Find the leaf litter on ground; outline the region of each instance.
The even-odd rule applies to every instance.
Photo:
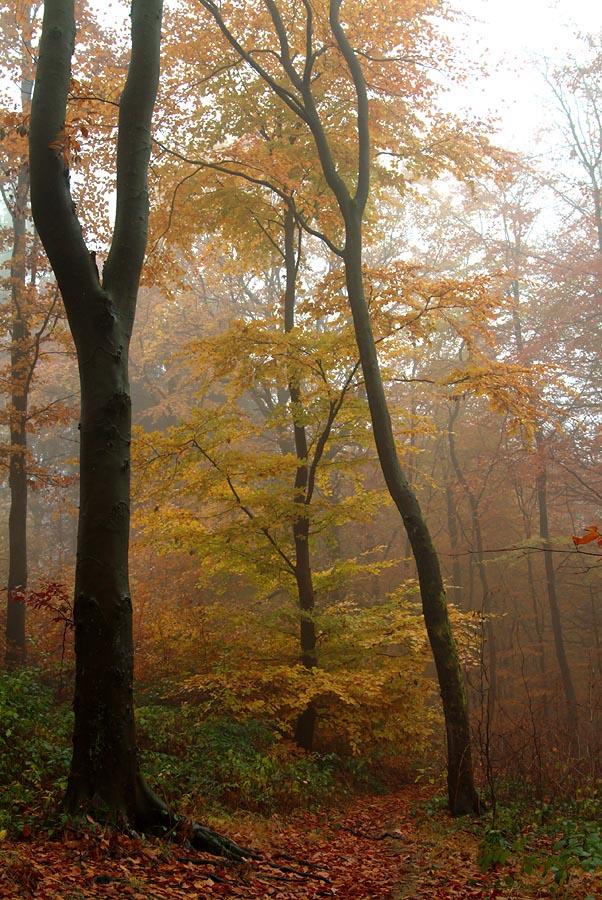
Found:
[[[258,820],[247,818],[227,822],[229,837],[260,852],[259,858],[235,863],[177,845],[143,840],[112,832],[90,830],[57,840],[30,833],[25,840],[0,842],[0,898],[39,898],[43,900],[85,900],[89,898],[120,898],[124,900],[190,900],[194,898],[228,897],[315,900],[334,897],[343,900],[418,900],[489,898],[564,898],[578,900],[602,896],[602,878],[599,873],[580,873],[561,889],[537,871],[526,877],[512,861],[483,873],[477,863],[479,842],[474,829],[452,822],[443,812],[431,817],[424,812],[425,791],[414,787],[385,796],[355,798],[346,808]],[[224,823],[210,823],[225,831]]]

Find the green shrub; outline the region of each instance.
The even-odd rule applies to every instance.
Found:
[[[65,706],[55,703],[52,690],[41,681],[38,673],[32,670],[23,670],[18,672],[0,674],[0,829],[20,829],[29,817],[44,814],[57,802],[65,788],[70,756],[71,713]]]
[[[511,858],[512,852],[512,848],[510,843],[503,833],[503,832],[495,828],[488,828],[480,844],[477,861],[480,869],[484,872],[494,868],[499,865],[503,865]]]
[[[183,795],[192,801],[252,811],[264,814],[301,807],[314,807],[339,790],[335,775],[339,760],[333,755],[302,755],[289,743],[284,741],[267,724],[251,719],[242,722],[218,717],[197,722],[194,708],[184,707],[179,710],[156,706],[139,709],[137,713],[144,771],[152,786],[170,803]]]
[[[565,820],[559,823],[563,833],[554,846],[553,853],[545,862],[545,870],[552,873],[557,884],[563,885],[567,881],[572,869],[576,868],[586,871],[592,871],[602,867],[602,830],[597,822]]]
[[[514,860],[527,875],[537,871],[552,875],[557,885],[564,886],[575,870],[590,871],[602,868],[602,826],[591,818],[592,813],[598,816],[601,806],[599,783],[588,791],[584,788],[570,801],[535,803],[524,797],[498,806],[495,818],[481,835],[478,857],[479,866],[485,871]]]
[[[379,761],[359,758],[342,759],[334,754],[303,754],[267,723],[253,719],[238,721],[228,717],[201,719],[196,706],[171,707],[157,704],[136,710],[142,770],[153,788],[169,803],[188,811],[198,806],[232,810],[240,809],[266,815],[301,808],[314,808],[324,802],[358,789],[379,787],[375,774]],[[29,819],[48,819],[58,806],[66,786],[71,750],[72,713],[64,703],[57,703],[52,690],[34,670],[0,675],[0,830],[20,830]]]

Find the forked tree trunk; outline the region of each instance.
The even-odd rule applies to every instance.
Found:
[[[128,577],[128,551],[130,504],[130,439],[131,407],[128,377],[128,348],[133,324],[138,285],[145,250],[148,217],[147,170],[150,153],[150,123],[158,82],[162,0],[132,0],[132,56],[120,105],[117,159],[117,211],[113,240],[101,285],[94,261],[86,248],[69,190],[68,141],[64,126],[75,33],[73,0],[46,0],[30,132],[31,199],[34,221],[60,286],[77,352],[81,385],[80,507],[74,604],[76,661],[74,746],[66,799],[70,811],[87,810],[146,829],[170,820],[166,807],[147,789],[139,770],[134,727],[132,609]]]
[[[357,152],[357,180],[353,196],[340,171],[313,91],[316,80],[313,67],[321,51],[315,48],[314,13],[311,2],[303,3],[306,20],[306,52],[303,72],[296,68],[297,60],[291,51],[285,22],[274,0],[264,0],[280,44],[279,60],[288,82],[286,88],[266,70],[253,52],[243,47],[228,26],[216,0],[199,0],[235,51],[309,129],[313,137],[324,177],[340,209],[345,229],[345,246],[342,251],[327,236],[311,228],[344,262],[348,298],[352,313],[377,450],[387,486],[404,522],[417,566],[425,621],[437,668],[446,723],[448,750],[448,781],[450,809],[455,814],[479,811],[479,800],[473,780],[468,713],[462,673],[450,625],[438,557],[417,500],[401,468],[397,454],[364,291],[362,267],[362,221],[370,190],[370,116],[368,90],[359,58],[340,22],[341,0],[329,0],[329,22],[334,40],[347,66],[356,94]]]

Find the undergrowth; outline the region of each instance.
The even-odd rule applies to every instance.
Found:
[[[379,760],[364,758],[346,758],[333,754],[305,754],[283,738],[270,723],[252,719],[202,718],[194,704],[174,707],[156,704],[139,707],[136,711],[141,767],[149,784],[168,804],[184,813],[229,813],[240,809],[263,815],[300,809],[313,809],[324,803],[336,801],[355,792],[383,788],[378,776]],[[58,812],[66,786],[71,749],[72,714],[68,704],[37,671],[32,669],[0,674],[0,841],[4,834],[21,832],[33,822],[54,826],[61,817]]]
[[[42,682],[33,670],[23,670],[16,673],[0,675],[0,830],[22,830],[28,819],[47,816],[54,807],[65,789],[71,749],[70,739],[72,724],[72,713],[66,705],[54,703],[54,691]]]
[[[177,803],[204,808],[217,806],[229,809],[242,809],[265,815],[278,811],[284,812],[299,808],[313,808],[350,788],[350,781],[355,788],[359,780],[357,773],[352,777],[343,760],[333,754],[301,754],[289,741],[283,741],[269,725],[253,719],[239,721],[214,717],[199,721],[194,706],[174,709],[155,706],[138,709],[137,714],[143,771],[150,784],[170,804]]]
[[[489,811],[482,821],[474,824],[474,829],[480,841],[478,861],[481,870],[486,871],[510,864],[527,875],[539,872],[561,891],[574,873],[595,871],[602,866],[602,782],[593,779],[572,796],[547,797],[545,801],[535,799],[516,784],[501,785],[495,812]]]

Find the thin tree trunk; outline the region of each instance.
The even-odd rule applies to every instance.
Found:
[[[410,457],[407,469],[407,477],[408,483],[411,489],[414,482],[416,474],[416,458],[414,453],[416,445],[416,431],[414,427],[414,422],[416,414],[416,396],[414,390],[411,388],[410,413],[411,421],[412,425],[409,439]],[[415,577],[415,571],[412,563],[410,542],[409,537],[406,532],[406,538],[404,546],[403,561],[404,569],[407,574],[407,578]],[[417,360],[414,356],[410,377],[413,378],[417,375]]]
[[[306,502],[308,482],[308,444],[305,426],[300,422],[303,409],[300,387],[295,377],[290,377],[288,386],[293,422],[294,445],[297,462],[294,486],[294,499],[298,509],[293,526],[293,535],[295,550],[295,576],[297,585],[300,616],[300,637],[301,663],[310,670],[317,666],[316,632],[314,618],[315,598],[311,566],[309,539],[309,520]],[[284,301],[284,333],[290,333],[295,325],[296,284],[298,264],[295,249],[295,221],[292,206],[287,206],[284,225],[284,254],[286,274]],[[295,739],[298,745],[308,751],[312,751],[316,720],[316,706],[311,702],[298,716],[295,729]]]
[[[25,606],[25,593],[27,585],[27,442],[26,421],[28,401],[29,334],[26,290],[26,211],[29,189],[28,163],[22,163],[19,170],[15,202],[12,212],[13,246],[11,260],[11,289],[12,311],[11,334],[11,360],[10,449],[9,472],[10,503],[8,532],[9,542],[9,564],[7,589],[6,660],[8,668],[24,664],[26,655]]]
[[[577,701],[569,663],[566,653],[562,624],[558,602],[557,585],[550,540],[547,495],[547,463],[543,436],[539,430],[536,434],[536,441],[538,456],[538,473],[536,481],[540,536],[543,544],[547,595],[557,660],[560,672],[566,704],[566,720],[569,744],[573,752],[578,752],[578,727],[579,721]]]
[[[450,547],[452,554],[452,584],[450,588],[450,592],[453,599],[456,604],[461,604],[463,592],[461,567],[458,555],[459,549],[459,544],[457,522],[457,517],[452,489],[449,483],[446,483],[445,489],[446,509],[448,532],[450,540]]]
[[[481,607],[485,620],[484,628],[488,653],[488,669],[487,673],[488,689],[487,695],[488,719],[492,721],[497,692],[497,656],[495,636],[493,625],[488,617],[491,612],[491,595],[485,563],[483,543],[479,514],[479,504],[461,468],[456,449],[454,427],[459,411],[460,406],[457,402],[450,413],[448,424],[448,440],[451,462],[458,481],[467,497],[476,549],[477,566],[481,588]]]
[[[578,751],[578,732],[579,718],[577,701],[569,663],[566,653],[562,624],[558,602],[557,586],[550,540],[547,494],[547,462],[544,435],[539,427],[535,434],[538,470],[535,483],[539,522],[540,535],[543,545],[547,595],[557,661],[560,672],[566,704],[566,721],[570,748],[574,752]],[[515,306],[513,313],[513,325],[518,354],[522,356],[524,349],[522,326],[519,309],[520,289],[517,277],[512,284]]]
[[[27,207],[29,196],[29,165],[26,159],[19,167],[14,203],[11,211],[13,242],[11,261],[11,355],[10,443],[9,477],[10,505],[8,530],[9,556],[7,591],[6,646],[6,663],[8,668],[24,664],[26,657],[26,633],[25,598],[28,576],[27,527],[28,484],[27,479],[27,433],[26,428],[29,390],[31,378],[29,340],[30,336],[26,277],[27,233]],[[33,25],[31,4],[23,10],[23,24],[21,55],[21,110],[25,118],[29,116],[31,107],[33,64],[31,33]]]
[[[364,291],[362,267],[362,221],[370,191],[371,148],[368,90],[359,59],[340,22],[341,0],[329,0],[329,22],[334,40],[347,66],[356,94],[357,154],[357,179],[353,196],[337,164],[313,91],[315,80],[312,69],[318,54],[314,49],[314,14],[311,2],[304,4],[306,20],[306,60],[303,74],[298,73],[288,42],[285,25],[276,3],[266,0],[266,7],[279,38],[281,50],[280,62],[292,91],[273,78],[253,54],[244,48],[229,29],[218,5],[211,0],[200,0],[236,53],[247,62],[269,87],[311,131],[325,180],[338,204],[345,228],[346,246],[342,249],[325,235],[310,228],[344,263],[348,299],[352,314],[377,451],[386,483],[403,520],[417,565],[425,622],[435,660],[443,702],[448,744],[448,789],[451,812],[457,814],[479,811],[479,798],[474,786],[467,705],[461,668],[450,625],[439,561],[418,502],[401,468],[397,454]]]
[[[539,670],[542,677],[545,673],[545,649],[543,637],[543,625],[539,607],[531,554],[527,553],[526,561],[527,567],[527,576],[533,611],[535,631],[537,640]],[[532,538],[530,525],[524,510],[523,511],[523,520],[526,540],[530,543]]]
[[[467,701],[460,663],[449,620],[444,586],[438,557],[417,499],[406,479],[399,462],[364,291],[362,264],[361,220],[352,202],[346,215],[346,241],[344,257],[347,291],[352,313],[377,451],[387,487],[404,523],[416,562],[425,623],[437,671],[445,718],[448,754],[448,793],[451,812],[458,815],[479,811],[480,804],[474,785]]]

